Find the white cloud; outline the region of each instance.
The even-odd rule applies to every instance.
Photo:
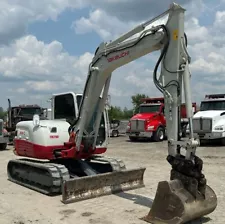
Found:
[[[66,81],[68,76],[78,76],[83,79],[84,75],[87,72],[88,66],[92,58],[92,54],[86,53],[79,57],[71,56],[66,52],[64,52],[62,44],[58,41],[54,41],[48,44],[37,40],[35,36],[29,35],[17,40],[9,46],[0,48],[0,53],[1,57],[0,64],[0,71],[3,79],[16,79],[35,81],[44,81],[47,79],[58,81]]]
[[[225,73],[225,61],[223,57],[219,54],[215,52],[212,52],[207,55],[203,56],[192,63],[192,69],[194,72],[198,72],[200,73],[202,78],[206,77],[207,76],[211,76],[211,78],[212,80],[212,75],[217,75],[217,78],[223,78]],[[215,79],[214,77],[213,79]],[[210,81],[210,79],[208,80]]]
[[[15,89],[9,88],[8,91],[13,93],[17,92],[15,93],[25,93],[26,92],[26,88],[19,88]]]
[[[91,32],[96,32],[103,40],[108,41],[115,38],[131,29],[141,22],[157,15],[167,9],[172,0],[156,1],[142,0],[142,3],[135,0],[108,0],[104,1],[96,0],[45,0],[40,2],[31,0],[18,1],[16,0],[2,0],[0,12],[0,44],[11,43],[6,46],[0,46],[0,80],[11,82],[9,90],[11,96],[10,88],[18,96],[27,96],[28,92],[30,98],[42,99],[53,92],[60,92],[65,89],[82,92],[88,70],[88,66],[91,61],[93,56],[93,52],[87,52],[78,57],[72,56],[67,52],[64,51],[63,44],[58,41],[53,41],[47,44],[31,35],[25,35],[27,26],[35,21],[45,21],[49,19],[56,21],[59,15],[68,8],[74,8],[78,9],[91,6],[89,16],[83,16],[78,20],[73,22],[72,27],[77,34],[86,34],[91,35]],[[225,62],[224,64],[225,46],[224,35],[225,9],[220,4],[220,7],[207,0],[197,0],[193,1],[185,0],[178,0],[187,10],[185,19],[185,31],[188,37],[188,49],[192,59],[191,65],[193,88],[193,95],[198,99],[203,96],[203,87],[199,89],[199,84],[205,87],[204,91],[217,92],[219,81],[225,79]],[[153,96],[161,95],[154,85],[152,77],[152,71],[158,58],[155,53],[120,68],[114,71],[109,93],[113,96],[112,103],[125,104],[118,101],[125,102],[130,101],[130,95],[140,92]],[[208,83],[212,81],[217,81],[216,86]],[[199,22],[205,18],[204,25]],[[223,3],[222,0],[217,3]]]
[[[109,95],[117,97],[128,96],[131,94],[127,93],[123,90],[116,88],[111,87],[109,91]]]
[[[82,34],[89,33],[93,31],[97,33],[102,39],[107,40],[113,39],[119,35],[117,34],[122,34],[127,31],[135,25],[137,24],[133,22],[129,22],[125,23],[121,21],[116,17],[108,15],[106,12],[100,9],[96,9],[95,11],[90,12],[89,18],[85,18],[83,17],[76,21],[72,23],[72,28],[74,28],[76,33],[78,34]]]
[[[215,15],[215,19],[214,24],[213,23],[215,29],[214,32],[216,31],[217,32],[224,32],[225,30],[224,26],[225,18],[225,11],[217,11]]]
[[[28,81],[24,83],[27,85],[27,88],[38,91],[44,91],[49,90],[47,91],[56,90],[60,85],[60,83],[48,81],[34,82],[36,81]]]
[[[0,15],[0,45],[9,43],[16,38],[20,37],[26,33],[27,25],[35,21],[45,21],[49,19],[56,21],[59,14],[63,12],[69,5],[68,1],[64,0],[44,0],[40,1],[28,0],[19,1],[15,0],[1,0]]]
[[[194,17],[191,17],[190,19],[185,22],[185,33],[187,34],[188,40],[188,44],[198,43],[202,43],[204,41],[210,41],[210,33],[206,26],[201,26],[198,19]]]
[[[5,95],[8,91],[11,96],[14,92],[14,102],[18,102],[18,97],[22,102],[32,103],[32,100],[40,99],[46,99],[53,93],[68,91],[82,92],[87,75],[89,63],[90,63],[93,56],[91,53],[87,52],[78,57],[72,56],[65,52],[61,43],[57,41],[54,41],[48,44],[38,40],[35,36],[29,35],[16,40],[16,41],[8,46],[2,46],[0,49],[1,60],[0,61],[0,76],[1,84],[0,88]],[[5,100],[2,105],[6,105]],[[9,89],[5,87],[9,85]]]
[[[139,21],[151,19],[153,17],[158,15],[169,8],[170,4],[174,1],[168,0],[159,1],[153,0],[154,1],[144,0],[139,1],[135,0],[104,0],[106,1],[98,0],[83,0],[83,7],[89,5],[95,10],[99,9],[107,13],[107,15],[118,18],[121,21],[127,22],[132,21]],[[203,0],[176,0],[176,3],[179,4],[188,9],[188,14],[193,15],[200,12],[200,10],[203,10]]]
[[[188,11],[185,22],[185,29],[188,39],[188,50],[192,59],[191,68],[192,76],[192,80],[196,80],[198,84],[202,82],[209,82],[211,75],[216,75],[222,79],[225,69],[225,64],[223,59],[224,49],[221,45],[225,43],[223,39],[219,37],[224,35],[220,35],[219,27],[222,27],[224,23],[225,17],[223,12],[216,12],[214,24],[210,25],[201,25],[197,17],[203,14],[207,16],[210,11],[207,7],[200,8],[200,6],[205,6],[206,2],[199,1],[197,2],[192,2],[187,7],[191,11]],[[113,15],[102,9],[97,9],[90,12],[89,17],[83,18],[74,22],[73,27],[77,34],[85,34],[93,31],[97,33],[103,40],[108,41],[117,37],[139,24],[140,20],[133,21],[131,20],[127,22],[120,20],[115,14]],[[157,95],[161,94],[154,85],[152,78],[152,74],[144,76],[148,68],[153,69],[157,59],[154,54],[146,56],[150,59],[149,64],[141,67],[138,72],[134,72],[127,66],[128,75],[125,76],[123,87],[128,89],[133,93],[137,91],[156,96]],[[136,62],[135,61],[131,68],[135,67]],[[165,20],[158,22],[159,23],[165,23]],[[193,93],[195,96],[195,89],[193,89]],[[195,10],[198,8],[198,15]]]
[[[0,66],[1,80],[15,83],[7,90],[12,94],[13,92],[17,97],[21,97],[23,101],[41,99],[46,99],[53,93],[65,91],[73,91],[82,93],[87,76],[89,63],[92,61],[93,54],[87,52],[78,57],[72,56],[65,52],[61,43],[56,40],[46,45],[43,41],[38,41],[36,37],[29,35],[17,40],[9,46],[1,47],[0,50],[1,55]],[[140,85],[138,86],[133,82],[129,82],[129,77],[140,72],[141,70],[139,80],[143,79],[143,83],[147,76],[150,84],[152,75],[152,72],[147,70],[144,66],[143,62],[133,62],[114,71],[109,93],[118,100],[112,101],[120,104],[120,100],[127,101],[129,106],[130,96],[139,91]],[[148,86],[140,91],[148,91]],[[145,69],[145,73],[141,72]],[[125,81],[120,82],[121,79]]]
[[[189,32],[187,33],[191,40],[190,42],[189,51],[193,59],[191,65],[192,73],[197,73],[199,77],[200,77],[206,81],[211,82],[215,81],[215,76],[217,80],[218,79],[224,80],[225,68],[225,62],[224,58],[225,50],[225,44],[223,36],[224,36],[225,29],[223,29],[223,24],[225,21],[225,11],[218,11],[215,15],[215,19],[212,23],[212,25],[207,26],[201,26],[196,18],[191,22],[187,25]],[[214,90],[216,91],[216,86]]]
[[[95,4],[94,10],[90,11],[89,16],[87,17],[82,17],[79,19],[74,21],[71,26],[74,30],[76,34],[85,34],[93,32],[97,33],[104,41],[112,40],[125,33],[129,31],[136,26],[151,19],[160,14],[164,11],[169,8],[170,1],[164,1],[163,5],[157,1],[152,2],[143,0],[141,4],[133,1],[129,1],[129,6],[127,9],[124,5],[128,6],[128,0],[121,1],[121,5],[117,4],[115,0],[105,1],[103,5],[100,5],[98,0],[94,2]],[[207,9],[204,4],[202,0],[189,1],[181,0],[176,3],[179,3],[186,8],[185,17],[185,25],[190,41],[200,41],[200,42],[208,36],[208,31],[206,27],[200,25],[198,19],[194,16],[199,16],[200,11],[206,13]],[[166,23],[168,19],[168,15],[167,15],[151,24],[150,26],[154,25],[154,26]],[[132,10],[132,17],[128,15],[133,7],[135,11],[135,16]],[[122,13],[127,15],[126,19],[120,17]],[[148,9],[148,14],[144,14],[146,13],[145,9]],[[143,12],[137,12],[142,8]],[[112,8],[118,9],[113,12]],[[123,5],[126,9],[126,10],[121,6]],[[153,5],[154,3],[154,7],[149,7]]]

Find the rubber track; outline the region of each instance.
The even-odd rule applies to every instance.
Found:
[[[61,188],[63,180],[68,180],[70,177],[68,171],[65,167],[65,166],[59,164],[49,163],[34,160],[22,159],[18,159],[14,160],[10,160],[8,164],[8,179],[11,181],[26,187],[47,195],[52,195],[61,193]],[[38,168],[36,169],[44,170],[45,172],[46,177],[50,177],[52,179],[48,182],[51,182],[51,186],[43,185],[44,184],[36,181],[37,180],[42,179],[40,178],[44,176],[41,173],[39,178],[37,178],[39,174],[36,172],[31,170],[34,168]],[[15,164],[14,165],[23,167],[26,169],[22,169],[26,172],[26,174],[19,178],[16,174],[14,177],[9,168],[10,163],[11,164]],[[35,173],[35,181],[33,177],[29,179],[29,178],[28,172],[31,172]],[[27,168],[30,166],[28,170]]]
[[[124,163],[121,159],[111,158],[113,157],[99,156],[93,156],[91,159],[95,161],[106,162],[110,164],[113,170],[113,172],[118,171],[126,170],[126,167]]]
[[[67,168],[63,165],[49,162],[45,162],[36,160],[28,159],[17,159],[13,160],[10,160],[8,164],[8,175],[8,179],[13,182],[31,189],[44,194],[48,195],[61,194],[62,190],[61,188],[64,180],[69,180],[70,178],[69,172]],[[112,168],[113,172],[117,171],[121,171],[126,169],[125,165],[122,160],[114,158],[103,156],[93,156],[90,160],[109,163]],[[25,176],[22,178],[18,178],[18,175],[14,176],[9,168],[9,165],[13,163],[17,165],[24,166]],[[42,180],[42,184],[34,181],[42,178],[44,174],[39,175],[34,168],[46,171],[45,172],[46,177],[50,177],[51,186],[44,185]],[[36,174],[29,177],[28,172]],[[29,165],[31,168],[27,169]]]

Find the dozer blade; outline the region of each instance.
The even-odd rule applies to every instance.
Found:
[[[166,181],[159,182],[155,198],[152,205],[150,211],[147,216],[142,219],[150,223],[157,224],[180,224],[188,222],[196,219],[206,215],[214,211],[217,205],[217,198],[215,193],[210,187],[206,185],[205,198],[201,197],[195,199],[192,194],[187,191],[180,180],[176,179],[168,182]]]
[[[111,194],[134,189],[145,187],[143,180],[144,173],[147,168],[137,168],[139,169],[134,169],[119,171],[112,172],[90,176],[71,179],[63,182],[62,189],[62,202],[66,204],[74,202],[92,198]]]

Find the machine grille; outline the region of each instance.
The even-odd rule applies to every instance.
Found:
[[[144,132],[145,130],[145,120],[135,119],[136,120],[131,120],[131,131],[143,132],[142,131]]]
[[[193,118],[193,130],[195,133],[202,132],[208,133],[212,132],[212,118],[205,118],[199,117],[201,118]]]

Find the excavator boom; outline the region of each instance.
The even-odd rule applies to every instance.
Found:
[[[115,40],[108,43],[101,43],[97,49],[94,57],[89,66],[89,70],[77,121],[71,127],[71,131],[75,136],[74,142],[77,153],[83,152],[90,153],[95,149],[101,114],[103,112],[105,103],[107,99],[110,82],[113,71],[118,68],[154,51],[161,50],[161,54],[156,64],[153,74],[153,79],[156,86],[163,94],[165,99],[165,114],[167,126],[168,146],[168,154],[167,161],[171,164],[172,168],[169,182],[164,181],[159,183],[155,199],[151,210],[144,220],[153,223],[172,223],[177,224],[183,223],[212,212],[217,207],[217,200],[214,191],[206,184],[206,180],[202,172],[203,161],[195,155],[196,149],[199,144],[197,140],[193,138],[192,119],[192,108],[189,64],[191,59],[187,50],[187,37],[184,31],[184,19],[185,9],[173,2],[168,10],[157,17],[142,24]],[[181,141],[179,136],[180,128],[180,109],[182,97],[182,92],[184,92],[187,113],[190,129],[190,138],[186,141]],[[97,185],[87,186],[77,191],[76,179],[64,184],[64,195],[70,201],[66,186],[69,184],[71,198],[80,198],[80,196],[92,191],[99,192],[100,190],[96,190]],[[168,19],[166,24],[148,28],[153,22],[168,14]],[[158,79],[157,71],[161,62],[161,73]],[[112,185],[122,177],[122,173],[118,174],[118,179],[108,185]],[[102,174],[101,181],[108,178],[107,174]],[[181,150],[185,151],[184,156]],[[96,182],[99,180],[96,176]],[[103,185],[100,189],[104,189]]]

